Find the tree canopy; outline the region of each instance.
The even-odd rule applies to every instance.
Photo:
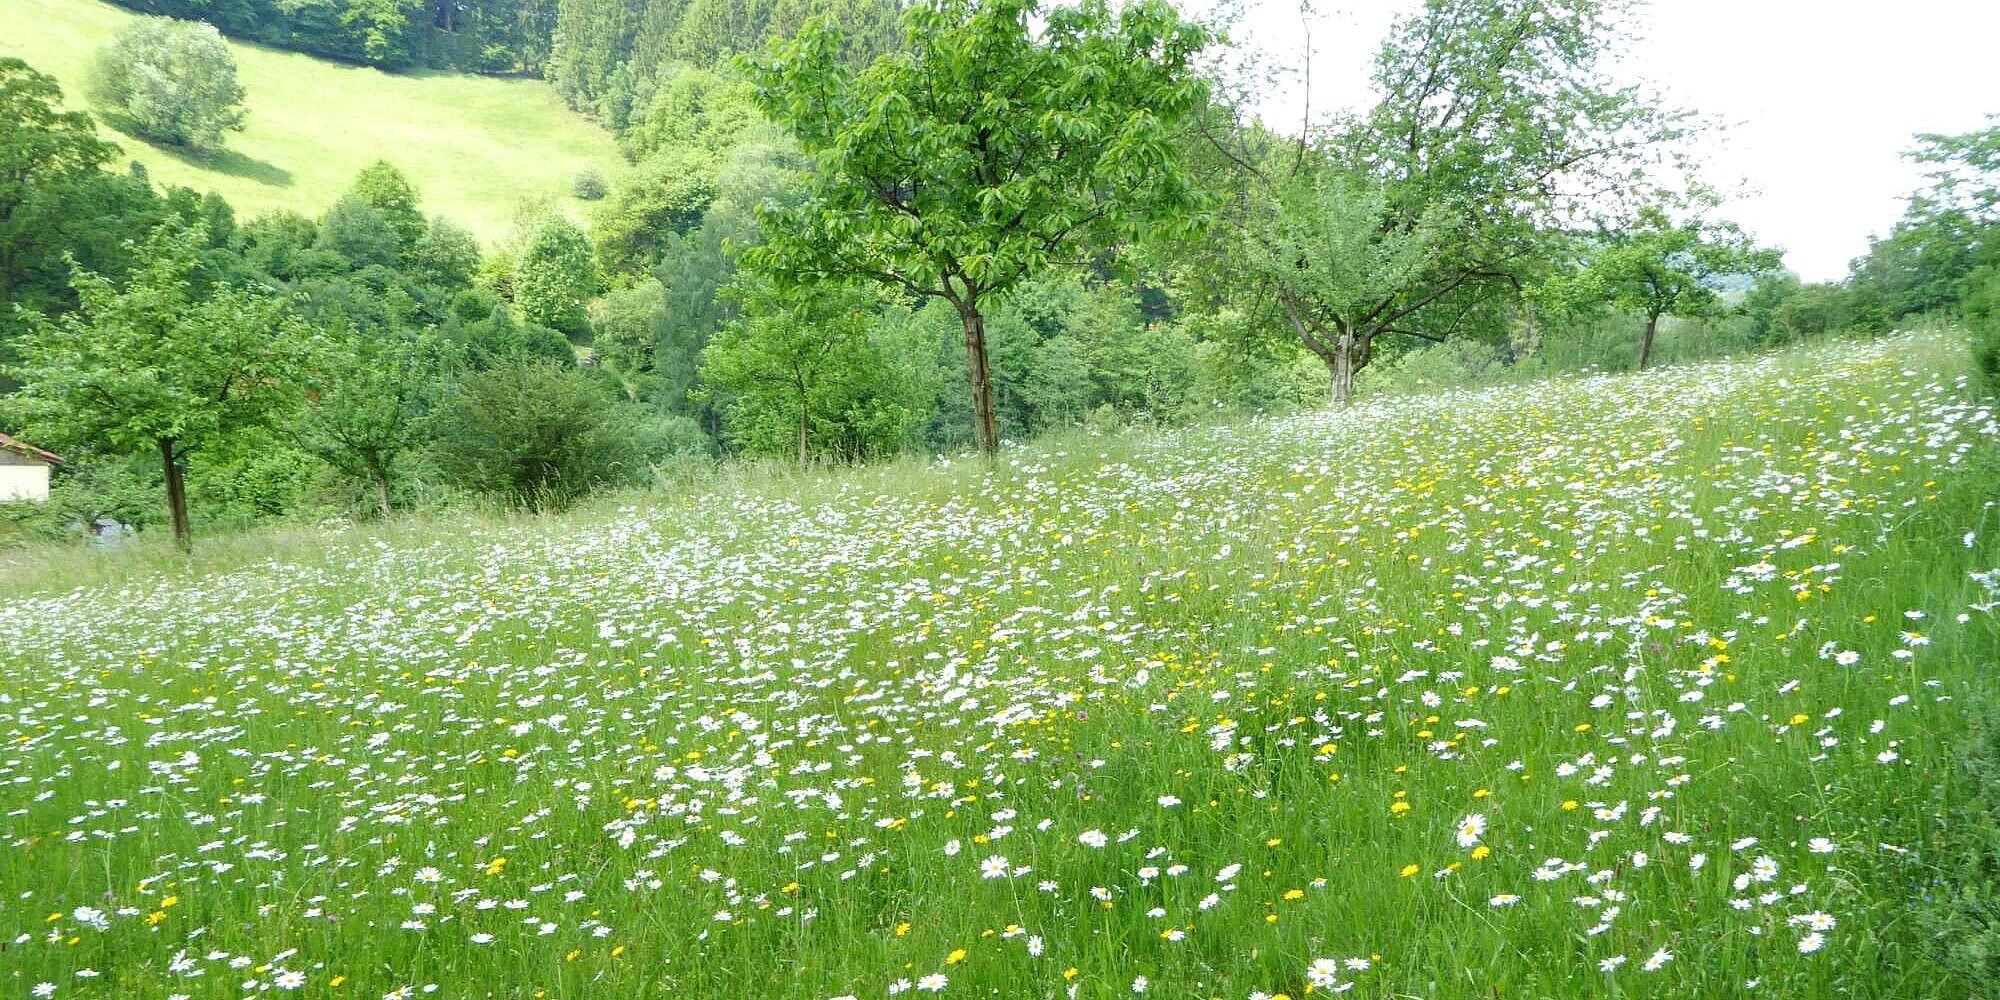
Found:
[[[1642,209],[1632,224],[1618,231],[1601,234],[1586,252],[1584,267],[1552,283],[1544,294],[1551,298],[1600,302],[1641,315],[1646,321],[1635,367],[1645,370],[1662,316],[1697,316],[1716,307],[1719,283],[1724,279],[1756,276],[1776,270],[1781,259],[1778,251],[1758,248],[1736,225],[1695,218],[1675,223],[1663,206],[1649,205]]]
[[[146,16],[120,31],[99,55],[92,72],[92,95],[112,124],[141,137],[169,144],[202,147],[220,147],[227,133],[245,127],[244,89],[237,80],[235,60],[217,29],[208,23]]]
[[[122,289],[100,275],[79,268],[72,279],[81,305],[75,314],[35,324],[19,344],[21,359],[9,372],[24,388],[4,400],[8,411],[31,433],[50,442],[77,442],[127,453],[156,452],[162,464],[175,540],[185,550],[191,539],[182,470],[190,452],[231,432],[263,423],[285,401],[307,333],[279,298],[224,284],[200,291],[195,280],[207,234],[201,229],[165,225],[134,250],[141,263]]]
[[[765,218],[766,243],[745,255],[749,265],[785,283],[865,279],[952,303],[964,328],[976,442],[989,453],[998,447],[983,319],[984,302],[1045,267],[1081,263],[1090,253],[1154,231],[1185,225],[1200,197],[1175,158],[1175,131],[1201,106],[1208,91],[1193,67],[1211,36],[1160,0],[1139,0],[1115,11],[1103,0],[1043,10],[1036,0],[926,0],[905,12],[904,47],[857,71],[842,59],[842,33],[825,17],[809,20],[797,36],[746,67],[764,111],[789,129],[817,165],[806,200]]]
[[[1683,133],[1685,118],[1634,87],[1614,83],[1603,67],[1616,47],[1624,4],[1614,0],[1429,0],[1422,9],[1396,23],[1379,51],[1373,73],[1380,99],[1365,115],[1313,129],[1293,142],[1242,142],[1234,159],[1249,176],[1237,226],[1255,246],[1247,256],[1254,278],[1272,292],[1296,335],[1329,365],[1336,400],[1349,397],[1353,375],[1372,360],[1376,339],[1397,334],[1438,341],[1479,320],[1497,302],[1515,300],[1545,261],[1547,236],[1623,213],[1655,183],[1644,169],[1659,162]],[[1327,238],[1343,244],[1347,274],[1331,275],[1307,244]]]

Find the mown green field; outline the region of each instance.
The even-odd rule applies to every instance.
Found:
[[[581,213],[570,195],[571,180],[588,167],[609,174],[619,160],[611,135],[565,107],[542,81],[431,73],[400,75],[320,60],[310,56],[231,42],[249,110],[247,128],[228,137],[226,149],[214,156],[154,145],[99,125],[127,156],[143,163],[156,182],[217,191],[245,218],[278,207],[316,216],[346,189],[363,165],[385,158],[403,170],[420,189],[426,213],[445,215],[490,244],[510,232],[517,203],[528,197],[557,197]],[[8,0],[0,5],[0,56],[16,56],[58,80],[71,107],[88,110],[85,86],[93,56],[134,14],[98,0]]]
[[[921,470],[860,471],[673,498],[635,496],[574,516],[510,522],[432,521],[210,567],[70,588],[62,570],[17,584],[0,636],[0,995],[75,997],[1226,997],[1927,997],[1965,995],[1921,930],[1953,873],[1954,762],[1970,705],[1992,687],[2000,538],[1991,508],[2000,420],[1964,386],[1961,344],[1929,333],[1823,346],[1770,357],[1365,403],[1349,409],[1128,438],[1078,436]]]

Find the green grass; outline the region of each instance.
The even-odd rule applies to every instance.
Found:
[[[223,542],[194,566],[171,568],[151,547],[13,579],[0,644],[0,995],[237,997],[302,980],[296,996],[879,998],[939,975],[944,997],[1304,997],[1315,975],[1364,997],[1963,997],[1991,991],[1936,955],[1937,904],[1966,865],[1959,824],[1977,790],[1957,769],[1971,706],[1991,693],[1998,595],[1971,574],[2000,567],[2000,423],[1966,388],[1963,343],[1930,333],[1648,372],[1370,402],[1342,411],[1145,435],[1058,438],[981,461],[740,480],[677,496],[628,494],[566,517],[414,520],[358,533],[274,532]]]
[[[231,134],[223,151],[210,155],[157,145],[99,126],[129,157],[142,162],[156,182],[220,192],[244,218],[278,207],[316,216],[348,187],[357,171],[378,158],[399,166],[420,189],[426,214],[443,214],[490,244],[510,232],[516,205],[527,197],[553,197],[580,213],[569,193],[572,178],[587,167],[610,173],[618,158],[611,135],[563,107],[551,88],[539,81],[450,74],[393,74],[231,41],[250,112],[245,131]],[[0,56],[17,56],[60,81],[69,105],[88,110],[84,87],[93,56],[134,14],[97,0],[8,0],[0,5]]]

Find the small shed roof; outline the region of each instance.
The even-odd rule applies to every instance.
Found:
[[[39,448],[0,432],[0,449],[13,452],[54,465],[66,464],[61,457],[53,453]]]

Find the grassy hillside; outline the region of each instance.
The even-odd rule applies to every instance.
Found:
[[[419,186],[427,213],[446,215],[490,243],[508,232],[515,204],[526,196],[568,197],[571,178],[589,166],[609,173],[618,156],[610,134],[562,107],[550,88],[538,81],[445,74],[395,75],[232,42],[250,113],[246,130],[229,137],[227,150],[214,157],[194,155],[103,129],[129,156],[143,162],[156,181],[221,192],[244,217],[281,206],[314,216],[345,189],[361,166],[379,158],[394,162]],[[17,56],[58,79],[71,106],[84,108],[86,72],[96,51],[134,15],[97,0],[5,0],[0,3],[0,55]]]
[[[0,930],[15,996],[51,982],[63,997],[295,995],[342,997],[1265,997],[1351,990],[1359,997],[1955,997],[1970,989],[1937,964],[1925,917],[1955,874],[1952,765],[1999,640],[2000,546],[1990,509],[2000,421],[1962,388],[1963,347],[1948,338],[1902,336],[1753,359],[1414,398],[1153,436],[1067,438],[978,461],[833,474],[546,519],[413,523],[377,536],[337,536],[220,566],[11,598],[0,626]]]

